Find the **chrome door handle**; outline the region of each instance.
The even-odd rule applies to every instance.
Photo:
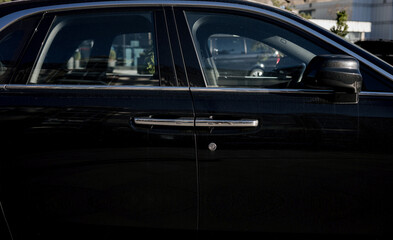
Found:
[[[170,126],[193,127],[195,123],[195,127],[258,127],[259,121],[254,119],[226,120],[219,120],[207,118],[197,118],[194,123],[194,118],[188,118],[166,119],[161,119],[146,117],[136,117],[133,119],[135,124],[139,125],[162,126]]]
[[[135,117],[134,119],[134,123],[138,125],[142,125],[159,126],[176,126],[189,127],[193,127],[194,125],[194,119],[192,118],[187,118],[167,119],[159,119],[147,117]]]
[[[231,120],[226,120],[206,119],[201,119],[197,118],[195,122],[195,126],[198,127],[257,127],[260,121],[256,120],[249,119]]]

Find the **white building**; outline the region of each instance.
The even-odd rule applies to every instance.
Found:
[[[365,40],[366,38],[366,34],[370,34],[372,26],[371,22],[352,21],[348,21],[347,23],[348,27],[348,33],[345,38],[352,42],[355,42],[359,40]],[[336,20],[315,19],[311,19],[309,20],[320,26],[328,30],[329,30],[334,26],[336,25]]]
[[[365,32],[365,39],[388,39],[393,40],[393,0],[301,0],[296,0],[296,8],[299,12],[310,13],[313,19],[325,19],[334,20],[336,17],[336,12],[343,9],[347,11],[349,17],[348,20],[358,22],[371,22],[371,32]],[[350,32],[352,30],[350,25]],[[303,4],[299,3],[303,2]]]

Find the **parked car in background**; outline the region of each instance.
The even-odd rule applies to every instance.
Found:
[[[391,238],[393,233],[393,70],[392,66],[349,42],[287,11],[249,1],[232,0],[196,1],[157,0],[151,1],[44,0],[4,3],[0,8],[0,122],[1,126],[0,195],[2,238],[27,239],[122,239],[140,237],[146,239],[185,239],[198,237],[203,239],[267,237],[289,239],[295,237],[306,239]]]
[[[372,40],[358,41],[354,43],[377,56],[387,62],[393,65],[393,40],[384,40],[380,39],[382,40]]]
[[[213,35],[209,37],[209,47],[216,67],[219,74],[225,77],[238,76],[262,77],[265,74],[273,71],[280,60],[280,53],[276,50],[260,42],[248,38],[240,37],[236,35],[228,35],[222,34],[220,35]]]

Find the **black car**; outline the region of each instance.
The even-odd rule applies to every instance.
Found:
[[[277,238],[388,238],[393,234],[393,67],[371,54],[335,35],[287,11],[249,1],[81,1],[21,1],[2,4],[0,8],[0,100],[1,146],[0,175],[1,239],[88,239],[165,238],[211,238],[235,237],[241,239],[255,236]],[[275,60],[270,74],[243,75],[219,72],[211,38],[228,36],[253,42],[274,55],[267,58]],[[234,69],[221,62],[220,69]]]
[[[355,42],[355,44],[365,49],[371,53],[377,56],[385,61],[390,64],[393,65],[393,40],[385,40],[379,39],[381,40],[369,40],[359,41]]]
[[[242,76],[247,77],[260,77],[268,75],[274,71],[281,58],[281,54],[276,50],[258,41],[244,37],[240,37],[236,35],[217,34],[209,37],[208,41],[210,51],[213,57],[212,61],[214,61],[215,67],[221,77],[233,77],[238,78]]]

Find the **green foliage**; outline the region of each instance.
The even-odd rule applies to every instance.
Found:
[[[109,59],[112,60],[116,60],[116,51],[113,49],[111,49],[109,55]]]
[[[329,30],[332,32],[342,37],[345,37],[348,33],[348,26],[347,24],[348,16],[345,10],[341,10],[336,13],[337,14],[336,21],[337,21],[336,26],[333,27]]]
[[[271,0],[272,4],[277,7],[283,8],[287,10],[292,11],[293,7],[294,6],[290,5],[291,4],[285,1],[279,0]]]
[[[147,73],[152,74],[156,73],[155,72],[155,64],[154,51],[153,47],[149,47],[151,48],[146,49],[143,54],[145,57],[144,59],[145,67],[144,71],[147,71]]]
[[[151,74],[154,74],[155,72],[155,64],[154,55],[154,51],[149,51],[147,55],[147,59],[146,57],[147,63],[147,69],[146,67],[147,71]]]
[[[74,59],[77,60],[81,60],[81,54],[78,48],[77,52],[76,50],[74,54]]]
[[[302,12],[298,14],[300,15],[300,16],[306,19],[311,19],[312,18],[311,14],[306,13]]]
[[[271,0],[272,4],[277,7],[280,7],[281,5],[281,1],[279,0]]]
[[[0,0],[0,3],[7,2],[11,2],[11,0]]]

